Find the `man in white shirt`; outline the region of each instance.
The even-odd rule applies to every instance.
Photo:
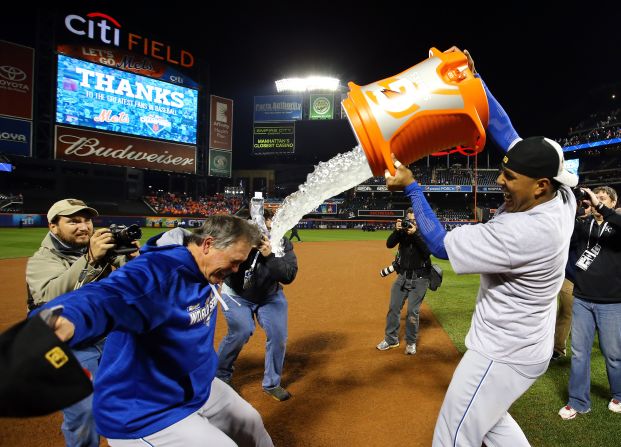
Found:
[[[423,236],[431,252],[437,257],[449,260],[454,271],[459,274],[481,273],[480,287],[470,330],[466,338],[467,351],[458,366],[446,394],[435,428],[433,446],[478,446],[484,443],[489,446],[530,446],[519,426],[509,414],[508,409],[547,369],[553,349],[557,294],[562,284],[576,208],[575,198],[567,186],[576,186],[577,178],[563,169],[562,149],[557,143],[542,137],[531,137],[516,143],[506,155],[497,182],[504,192],[504,202],[492,220],[484,224],[462,226],[446,233],[427,203],[420,187],[409,170],[396,161],[397,171],[394,177],[387,174],[387,185],[392,189],[402,188],[410,199]]]
[[[447,233],[431,209],[411,172],[392,156],[397,169],[394,177],[386,170],[386,185],[392,190],[402,189],[410,199],[423,238],[434,256],[449,260],[454,271],[459,274],[478,273],[482,276],[471,326],[466,338],[467,351],[458,365],[448,389],[434,431],[433,446],[501,446],[524,447],[530,445],[518,424],[508,413],[508,409],[547,369],[553,349],[556,312],[556,297],[562,285],[574,223],[576,200],[569,187],[577,186],[578,178],[564,169],[564,157],[560,144],[543,137],[532,137],[522,140],[513,127],[506,113],[484,84],[487,96],[490,116],[487,131],[495,143],[506,152],[497,181],[503,192],[504,202],[491,221],[483,224],[461,226]],[[466,49],[471,71],[476,74],[473,61]]]

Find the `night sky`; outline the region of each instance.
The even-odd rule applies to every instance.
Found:
[[[262,94],[275,94],[274,81],[282,77],[305,76],[311,73],[329,75],[364,85],[400,72],[426,59],[430,47],[446,49],[453,45],[470,50],[482,77],[509,114],[518,132],[523,136],[543,134],[552,137],[564,136],[570,127],[595,110],[619,108],[619,99],[610,99],[621,83],[621,27],[616,23],[618,11],[601,7],[596,3],[581,3],[597,9],[569,8],[552,12],[538,11],[544,2],[521,2],[513,7],[502,1],[502,9],[467,6],[420,9],[417,2],[409,2],[409,11],[402,9],[401,2],[377,2],[376,6],[364,8],[352,2],[340,7],[338,2],[327,3],[331,9],[323,10],[318,2],[258,2],[248,9],[237,2],[226,2],[226,7],[205,3],[206,13],[197,13],[197,3],[173,3],[177,8],[155,9],[152,2],[83,2],[80,11],[101,10],[154,37],[190,49],[208,66],[211,93],[235,99],[234,159],[237,168],[271,161],[251,156],[252,96]],[[348,151],[355,140],[348,124],[342,123],[305,123],[301,136],[314,136],[307,142],[297,141],[299,151],[313,151],[313,161],[324,160],[338,152]],[[33,9],[22,8],[19,12],[6,10],[1,16],[0,37],[10,40],[17,34],[32,33]],[[304,12],[288,13],[293,6]]]

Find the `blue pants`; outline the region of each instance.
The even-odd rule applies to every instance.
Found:
[[[87,397],[73,405],[63,410],[64,419],[61,427],[67,447],[99,447],[99,436],[96,430],[92,409],[93,397],[93,393]],[[71,350],[83,368],[87,369],[91,374],[94,381],[98,369],[103,349],[103,340],[90,347]]]
[[[574,296],[571,332],[572,336],[571,344],[572,352],[569,386],[569,396],[568,405],[581,412],[589,410],[591,406],[590,391],[590,364],[592,347],[596,330],[599,336],[599,345],[604,358],[612,397],[621,401],[621,303],[602,304],[586,301]]]
[[[254,332],[255,328],[254,316],[266,333],[266,347],[264,377],[262,384],[263,388],[270,389],[280,385],[282,372],[285,356],[287,336],[288,305],[282,289],[276,293],[265,297],[260,305],[246,300],[234,294],[232,290],[225,286],[222,290],[222,296],[230,309],[224,312],[228,327],[228,332],[221,342],[218,349],[219,361],[216,376],[222,379],[230,380],[234,369],[233,365],[242,349]],[[233,297],[241,306],[232,301],[229,295]]]

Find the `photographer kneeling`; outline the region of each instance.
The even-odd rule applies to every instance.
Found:
[[[26,269],[26,277],[28,297],[28,312],[32,311],[58,296],[79,288],[85,284],[104,278],[112,271],[112,267],[120,267],[131,257],[137,255],[139,246],[137,240],[133,242],[135,249],[127,248],[132,242],[125,239],[133,236],[139,239],[141,235],[140,229],[136,227],[137,231],[125,231],[113,226],[112,230],[103,228],[94,231],[92,218],[99,214],[95,209],[87,206],[83,201],[75,199],[65,199],[54,203],[47,213],[49,232],[43,240],[39,249],[28,261]],[[99,446],[99,436],[96,430],[92,413],[92,395],[64,410],[64,421],[61,427],[67,446]],[[93,344],[84,345],[72,351],[83,367],[94,377],[98,368],[103,349],[103,339]],[[115,256],[117,251],[127,254],[122,256]]]
[[[412,208],[407,208],[405,220],[398,219],[396,223],[396,229],[391,233],[386,242],[387,248],[392,248],[399,244],[397,258],[391,265],[380,272],[383,277],[397,270],[398,275],[392,286],[389,308],[386,319],[385,338],[377,345],[377,349],[383,351],[399,347],[399,337],[400,315],[404,302],[408,299],[406,326],[406,345],[405,354],[410,355],[415,354],[419,323],[419,309],[429,286],[429,278],[431,265],[430,252],[418,231]]]

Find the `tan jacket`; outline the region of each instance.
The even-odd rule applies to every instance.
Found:
[[[106,276],[110,273],[111,268],[94,267],[87,262],[87,257],[78,251],[63,250],[61,245],[48,233],[43,240],[39,249],[28,261],[26,269],[26,281],[29,295],[28,299],[30,307],[37,306],[47,302],[60,295],[73,290],[84,284],[88,283]],[[116,268],[126,263],[126,256],[117,256],[111,264]],[[84,278],[79,278],[84,270]]]

